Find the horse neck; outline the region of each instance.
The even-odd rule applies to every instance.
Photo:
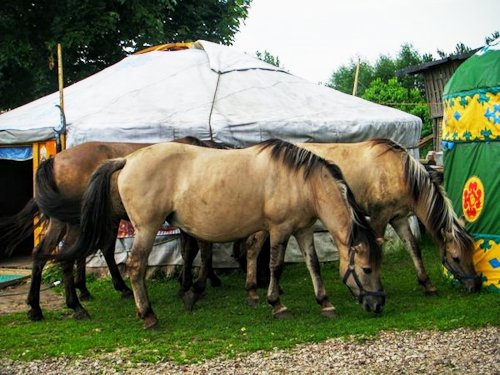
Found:
[[[442,230],[454,233],[456,229],[455,224],[457,220],[450,201],[441,187],[433,182],[427,171],[408,155],[406,170],[407,176],[406,175],[407,186],[413,199],[413,211],[442,248],[445,244],[445,240],[442,234]]]

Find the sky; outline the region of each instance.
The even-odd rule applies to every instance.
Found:
[[[243,52],[254,55],[256,51],[267,51],[279,59],[282,66],[291,73],[314,82],[327,82],[334,71],[343,65],[349,65],[352,59],[356,60],[360,58],[374,64],[380,55],[388,55],[395,58],[403,43],[411,43],[420,54],[430,53],[437,59],[437,49],[451,53],[460,42],[471,48],[483,46],[485,38],[495,31],[500,31],[500,0],[253,0],[247,18],[235,37],[234,47]]]

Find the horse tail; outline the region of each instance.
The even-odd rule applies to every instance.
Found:
[[[86,257],[94,252],[98,249],[107,246],[116,235],[110,230],[115,228],[118,213],[114,212],[113,202],[112,177],[114,173],[122,169],[125,165],[127,159],[121,158],[108,160],[95,170],[89,181],[88,187],[83,197],[81,214],[80,233],[76,242],[72,247],[63,251],[54,257],[59,261],[72,261],[76,259]]]
[[[49,158],[41,163],[37,169],[35,177],[35,199],[41,212],[48,217],[53,217],[63,222],[74,224],[78,224],[80,216],[80,202],[74,199],[65,197],[59,190],[54,175],[54,158]]]
[[[0,239],[4,244],[4,249],[3,251],[6,255],[11,256],[20,243],[31,235],[35,228],[39,227],[45,220],[41,216],[35,225],[34,221],[39,212],[39,208],[36,201],[32,198],[27,203],[22,210],[14,215],[0,219]]]
[[[456,214],[453,209],[451,202],[441,185],[439,179],[428,171],[423,165],[406,152],[404,152],[403,160],[404,164],[404,175],[407,190],[412,199],[414,208],[414,212],[434,238],[441,244],[443,244],[445,232],[454,237],[464,248],[471,248],[472,244],[472,239],[465,229],[460,223]]]

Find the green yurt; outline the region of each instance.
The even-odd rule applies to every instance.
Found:
[[[483,288],[500,293],[500,39],[496,39],[465,61],[456,71],[445,87],[443,95],[444,105],[443,131],[444,173],[445,188],[458,215],[465,219],[466,227],[475,239],[474,263],[478,274],[483,278]]]

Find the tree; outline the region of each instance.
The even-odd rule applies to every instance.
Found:
[[[350,64],[339,67],[332,75],[326,84],[327,86],[343,92],[351,94],[353,90],[356,67],[358,63],[351,58]],[[366,88],[368,87],[373,78],[373,68],[367,61],[359,60],[360,70],[359,68],[358,86],[357,93],[361,96]]]
[[[422,137],[423,137],[432,133],[432,128],[430,120],[430,116],[427,103],[422,93],[416,88],[407,89],[397,78],[391,78],[386,82],[379,78],[378,78],[370,83],[370,85],[363,95],[364,99],[384,105],[393,107],[412,114],[421,118],[423,122]]]
[[[486,45],[490,45],[493,41],[499,38],[500,38],[500,33],[499,31],[495,31],[489,36],[485,38],[485,43]]]
[[[256,51],[256,57],[261,60],[265,62],[275,66],[279,68],[284,69],[284,68],[281,64],[279,57],[273,55],[266,50],[262,53],[260,51]]]
[[[53,65],[56,44],[61,43],[63,47],[63,58],[65,82],[71,84],[115,63],[131,52],[152,45],[169,42],[193,41],[199,39],[230,44],[242,21],[247,17],[250,0],[142,0],[91,0],[87,1],[71,0],[54,1],[50,0],[3,0],[0,12],[0,103],[0,109],[12,108],[57,90],[57,74],[49,68]]]

